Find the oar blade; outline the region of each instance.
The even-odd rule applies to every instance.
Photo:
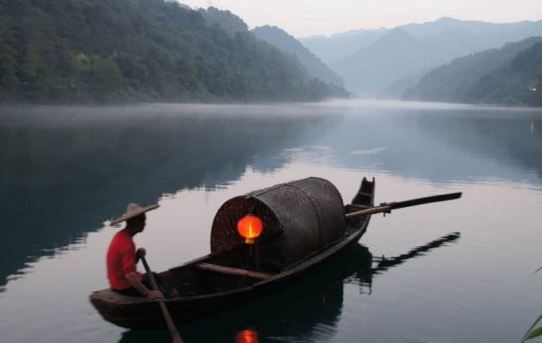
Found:
[[[389,213],[393,210],[403,208],[420,205],[451,200],[458,199],[463,195],[460,191],[456,193],[452,193],[421,198],[408,200],[399,202],[383,203],[378,206],[346,214],[347,218],[360,216],[365,215],[371,215],[379,213]]]
[[[453,200],[458,199],[463,195],[460,191],[456,193],[452,193],[439,195],[420,198],[403,201],[399,202],[395,202],[381,205],[385,205],[390,206],[392,210],[397,209],[414,206],[438,202]]]

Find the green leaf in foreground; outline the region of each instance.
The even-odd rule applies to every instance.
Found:
[[[520,342],[520,343],[524,343],[528,340],[538,337],[542,334],[542,327],[541,327],[534,329],[538,323],[542,320],[542,313],[537,319],[531,326],[527,331],[526,333]]]
[[[529,340],[538,337],[542,335],[542,327],[540,327],[536,329],[529,332],[527,335],[524,340]]]

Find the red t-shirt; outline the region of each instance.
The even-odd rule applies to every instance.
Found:
[[[132,272],[136,272],[139,279],[141,280],[142,276],[136,269],[136,251],[132,236],[127,233],[126,230],[121,230],[116,234],[112,240],[107,253],[107,272],[109,281],[111,288],[117,289],[119,290],[131,287],[131,285],[124,275],[126,275]]]

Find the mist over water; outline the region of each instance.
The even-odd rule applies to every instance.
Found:
[[[542,195],[542,113],[534,110],[454,105],[367,101],[337,101],[318,104],[240,105],[146,105],[126,107],[5,107],[0,109],[0,205],[3,223],[0,227],[0,240],[4,242],[0,270],[0,336],[4,342],[119,342],[170,341],[168,331],[138,331],[121,329],[105,322],[87,301],[91,291],[106,287],[105,252],[116,228],[107,227],[107,220],[123,213],[127,202],[160,203],[161,208],[149,214],[147,230],[136,238],[136,245],[146,247],[151,268],[161,271],[208,253],[212,218],[222,203],[230,198],[260,188],[310,176],[323,177],[336,184],[346,204],[353,197],[363,176],[376,178],[376,202],[386,202],[456,191],[464,192],[462,200],[396,211],[388,217],[376,216],[359,244],[292,288],[248,306],[212,318],[178,326],[186,342],[231,342],[256,336],[259,342],[385,342],[398,341],[421,342],[516,342],[540,312],[540,278],[530,274],[541,264],[539,250]]]

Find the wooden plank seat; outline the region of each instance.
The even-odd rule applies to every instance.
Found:
[[[263,279],[261,280],[267,279],[273,276],[272,274],[257,272],[249,270],[231,267],[219,265],[208,263],[200,263],[195,266],[199,269],[208,271],[212,271],[225,274],[241,276],[246,276],[258,279]]]

